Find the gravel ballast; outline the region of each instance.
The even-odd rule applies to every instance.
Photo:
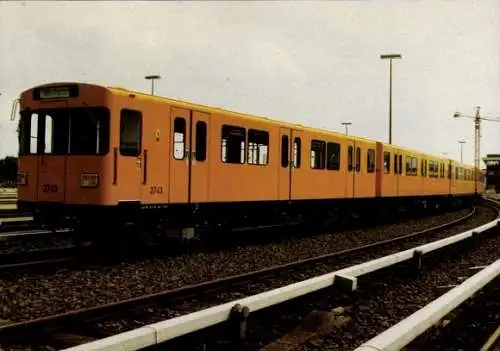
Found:
[[[363,231],[359,230],[332,234],[288,239],[279,243],[244,246],[218,252],[201,252],[159,259],[145,259],[137,262],[74,270],[62,269],[53,274],[25,274],[16,278],[0,280],[0,318],[13,321],[21,321],[87,307],[95,306],[138,296],[162,291],[195,283],[256,270],[297,260],[343,250],[376,241],[406,234],[448,222],[469,212],[467,209],[458,212],[391,225],[387,225]],[[491,209],[479,206],[477,215],[458,226],[460,232],[469,229],[494,218],[495,213]]]

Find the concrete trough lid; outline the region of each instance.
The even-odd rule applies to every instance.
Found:
[[[358,347],[355,351],[396,351],[401,349],[427,330],[470,297],[500,275],[500,258],[493,263],[471,277],[458,286],[444,294],[435,300],[416,312],[387,330]]]

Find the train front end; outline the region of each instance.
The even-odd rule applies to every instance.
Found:
[[[20,99],[20,118],[18,131],[19,145],[18,178],[18,206],[20,210],[32,212],[36,222],[52,229],[63,227],[75,227],[85,219],[100,220],[99,216],[106,215],[104,210],[110,203],[109,195],[103,185],[109,177],[110,119],[110,112],[108,108],[109,92],[106,88],[93,85],[72,83],[56,83],[36,87],[23,92]]]

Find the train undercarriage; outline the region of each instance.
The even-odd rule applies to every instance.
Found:
[[[399,218],[412,218],[469,206],[478,196],[468,195],[466,196],[446,196],[335,200],[313,200],[270,202],[167,205],[142,205],[138,203],[128,203],[115,206],[81,206],[47,203],[32,203],[20,201],[18,207],[33,213],[35,222],[46,229],[53,231],[67,227],[82,245],[90,243],[112,247],[135,247],[145,244],[164,240],[171,241],[190,241],[204,239],[212,239],[225,235],[245,235],[245,229],[274,226],[296,226],[303,225],[308,228],[329,230],[333,232],[350,225],[361,227]]]

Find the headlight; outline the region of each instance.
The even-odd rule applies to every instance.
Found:
[[[80,186],[83,187],[97,187],[99,183],[99,176],[96,174],[85,173],[80,175]]]
[[[18,172],[17,175],[17,184],[20,185],[26,185],[27,183],[27,173],[25,172]]]

